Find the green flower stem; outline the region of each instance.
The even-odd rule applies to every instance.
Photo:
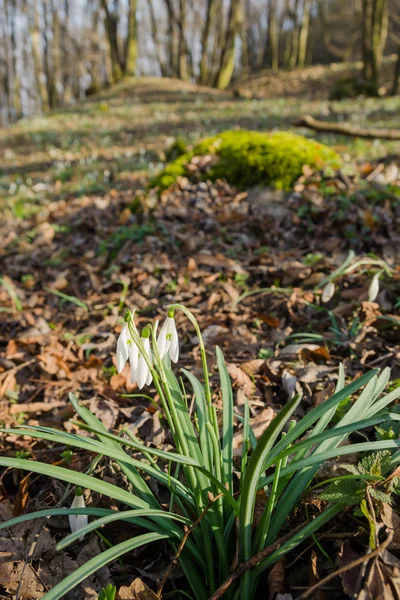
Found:
[[[209,378],[207,361],[205,348],[204,343],[199,325],[194,315],[184,306],[180,304],[172,304],[167,308],[176,310],[177,309],[182,311],[187,317],[193,325],[195,329],[199,342],[200,351],[203,371],[204,375],[205,389],[205,395],[209,412],[209,418],[210,422],[214,425],[214,432],[215,430],[215,424],[213,421],[213,417],[211,409],[212,405],[210,385]]]
[[[187,456],[190,456],[190,451],[176,408],[167,380],[163,363],[159,353],[154,329],[152,327],[152,332],[153,350],[161,381],[168,404],[172,421],[174,425],[174,436],[175,442],[181,452]],[[203,483],[204,475],[197,475],[194,467],[186,466],[184,470],[190,483],[195,499],[197,507],[200,512],[206,508],[205,498],[203,496],[207,489],[207,479]],[[208,521],[204,518],[199,525],[203,534],[203,539],[207,563],[207,567],[210,584],[210,588],[213,592],[216,588],[214,568],[214,562]],[[155,372],[157,380],[158,382],[158,376]],[[149,361],[146,361],[149,367]]]
[[[154,385],[159,395],[161,403],[167,419],[169,427],[173,435],[175,434],[175,426],[170,413],[165,397],[162,387],[160,383],[158,375],[148,355],[144,348],[143,344],[135,326],[132,319],[128,323],[129,332],[134,342],[137,346],[140,352],[143,356],[152,376]],[[154,337],[153,328],[152,330],[152,334]]]

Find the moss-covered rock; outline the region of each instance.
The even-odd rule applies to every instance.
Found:
[[[193,168],[189,172],[186,167],[194,156],[215,155],[219,159],[212,162],[208,170],[199,176],[204,179],[209,179],[213,181],[219,178],[224,178],[230,183],[242,188],[257,185],[272,185],[281,189],[289,189],[301,174],[304,165],[308,165],[313,168],[323,167],[329,165],[336,167],[340,165],[339,156],[330,148],[313,140],[287,132],[262,133],[251,131],[226,131],[216,136],[203,140],[190,152],[186,153],[167,165],[163,171],[151,180],[150,186],[165,189],[175,182],[178,176],[187,176],[192,179]]]

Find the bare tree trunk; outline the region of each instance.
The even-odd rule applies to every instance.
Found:
[[[160,67],[162,77],[166,77],[168,73],[167,66],[164,59],[162,54],[162,50],[158,31],[154,8],[152,0],[148,0],[148,4],[150,17],[151,32],[153,41],[155,45],[157,57]]]
[[[293,11],[291,15],[293,24],[292,33],[290,40],[290,45],[289,68],[293,69],[296,66],[298,57],[299,39],[298,21],[299,5],[299,0],[295,0],[295,3]]]
[[[31,38],[32,52],[34,68],[34,77],[37,88],[42,110],[47,110],[49,107],[49,102],[46,84],[46,78],[43,67],[40,44],[40,40],[41,36],[39,20],[36,4],[34,4],[31,12],[28,4],[28,0],[24,0],[24,11],[28,17],[30,37]]]
[[[270,57],[269,63],[273,71],[277,71],[279,68],[279,29],[277,11],[277,0],[270,0],[270,5],[268,19],[268,49]]]
[[[22,117],[21,96],[21,86],[20,77],[18,72],[17,57],[18,48],[17,47],[17,34],[16,30],[17,14],[17,7],[16,0],[12,0],[11,5],[10,33],[11,57],[13,80],[12,106],[13,108],[13,118],[18,119]]]
[[[186,41],[186,27],[187,9],[186,0],[179,0],[179,18],[178,22],[179,34],[179,41],[178,52],[179,56],[178,67],[179,78],[185,81],[189,81],[190,79],[188,61],[188,49]]]
[[[302,20],[300,26],[299,37],[297,66],[304,67],[305,65],[307,54],[307,49],[309,33],[310,17],[312,2],[312,0],[304,0]]]
[[[210,62],[209,75],[207,83],[209,85],[215,86],[217,81],[222,51],[225,46],[226,40],[226,32],[223,26],[222,28],[223,14],[223,0],[216,0],[215,19],[211,57]]]
[[[53,106],[57,106],[60,104],[59,99],[59,91],[61,79],[61,69],[60,46],[60,24],[59,15],[56,7],[54,4],[54,0],[51,0],[52,20],[53,29],[52,46],[52,58],[53,80],[53,88],[54,102]]]
[[[137,21],[136,16],[137,4],[137,0],[129,0],[128,27],[127,35],[125,45],[124,68],[124,73],[133,76],[135,75],[137,55]]]
[[[118,24],[118,19],[117,15],[110,11],[108,7],[107,0],[101,0],[101,2],[105,16],[105,21],[104,23],[109,45],[113,80],[115,82],[120,80],[123,75],[122,61],[120,60],[120,56],[118,44],[117,28]]]
[[[399,87],[400,73],[400,46],[399,48],[398,53],[395,70],[393,82],[391,91],[391,95],[397,95]]]
[[[370,93],[377,95],[379,85],[378,81],[383,56],[383,52],[386,41],[388,29],[388,11],[387,0],[363,0],[363,16],[362,20],[363,24],[362,36],[363,46],[363,78],[368,87]]]
[[[242,13],[241,0],[231,0],[228,22],[226,40],[222,53],[222,58],[217,80],[217,87],[220,89],[226,89],[231,81],[234,69],[235,53],[235,46],[236,38],[240,30],[242,19]]]
[[[170,74],[174,77],[179,77],[179,36],[176,25],[177,24],[177,20],[172,0],[165,0],[168,16],[169,44],[169,58],[170,56],[169,65]]]
[[[215,22],[217,4],[216,0],[207,0],[206,14],[201,39],[201,43],[202,51],[201,49],[200,70],[199,80],[202,85],[207,84],[210,75],[208,50],[210,37],[212,26]]]

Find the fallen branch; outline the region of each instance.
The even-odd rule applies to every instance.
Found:
[[[374,139],[379,138],[391,140],[400,140],[400,130],[354,127],[347,123],[337,123],[318,120],[309,115],[302,115],[294,125],[298,127],[306,127],[321,132],[328,132],[341,134],[349,136],[359,137],[367,139]]]

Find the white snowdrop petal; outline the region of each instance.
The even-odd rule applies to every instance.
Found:
[[[333,296],[335,292],[335,286],[333,282],[328,282],[323,289],[321,299],[323,303],[326,303],[330,301]]]
[[[171,340],[170,347],[169,352],[170,350],[170,356],[171,360],[175,363],[178,361],[179,357],[179,341],[177,329],[174,321],[173,323],[173,327],[171,333]]]
[[[136,379],[139,389],[143,388],[147,381],[150,373],[144,356],[141,353],[138,362],[138,366],[136,370]],[[151,361],[150,344],[150,338],[142,338],[142,341],[146,355]]]
[[[379,275],[375,275],[373,278],[368,290],[368,298],[369,302],[374,302],[376,299],[379,293]]]
[[[142,355],[139,358],[138,366],[135,373],[136,383],[137,383],[139,390],[143,388],[146,382],[148,369],[144,359]]]
[[[164,322],[162,326],[159,334],[157,340],[157,345],[161,359],[163,358],[168,351],[170,343],[167,337],[169,333],[170,324],[170,320],[174,320],[167,317]]]
[[[88,515],[69,515],[69,521],[71,532],[74,533],[78,530],[86,526],[88,522]],[[76,495],[72,503],[71,508],[85,508],[85,503],[83,495],[78,496]],[[84,537],[83,535],[79,538],[81,542]]]
[[[128,359],[129,355],[129,345],[128,347],[129,332],[128,327],[126,323],[124,323],[122,330],[118,338],[117,345],[117,352],[116,354],[117,370],[119,374],[122,371]]]
[[[139,351],[137,346],[132,339],[130,346],[129,344],[129,360],[131,368],[131,371],[136,369],[138,364],[139,355]]]
[[[76,526],[75,531],[77,531],[85,527],[88,523],[88,516],[86,515],[77,515],[76,518]],[[83,541],[84,537],[84,535],[83,535],[79,537],[79,541]]]

